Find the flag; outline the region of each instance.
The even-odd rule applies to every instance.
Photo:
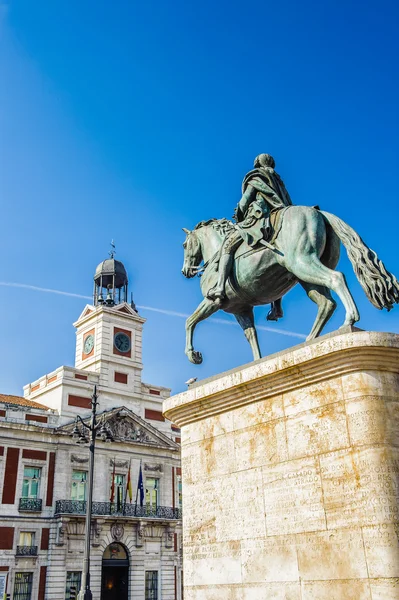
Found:
[[[144,501],[144,491],[143,478],[141,462],[140,461],[140,466],[138,482],[137,495],[141,496],[140,497],[140,505],[142,508]]]
[[[126,492],[126,500],[128,495],[131,503],[132,501],[133,495],[131,479],[131,474],[130,469],[131,471],[131,465],[129,461],[129,467],[127,479]]]
[[[112,503],[114,502],[115,494],[115,465],[116,461],[114,457],[113,466],[113,468],[111,485],[110,498],[110,502]]]
[[[117,488],[117,512],[120,512],[122,508],[123,500],[123,487],[122,485],[118,485]]]

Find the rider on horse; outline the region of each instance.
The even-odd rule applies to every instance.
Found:
[[[281,178],[274,169],[276,163],[270,154],[261,154],[254,160],[254,168],[244,178],[242,186],[242,197],[235,210],[234,215],[236,222],[234,229],[224,240],[221,248],[219,260],[219,274],[217,284],[206,294],[211,300],[223,299],[225,295],[225,285],[231,271],[233,263],[233,257],[236,250],[244,240],[249,246],[254,247],[263,241],[267,242],[271,235],[270,214],[272,210],[277,210],[293,204]],[[276,320],[282,317],[281,299],[274,303],[268,316],[268,320]]]

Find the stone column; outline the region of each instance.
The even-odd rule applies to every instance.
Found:
[[[399,335],[355,330],[348,328],[198,383],[187,391],[164,401],[164,415],[182,429],[183,529],[185,600],[399,600]]]

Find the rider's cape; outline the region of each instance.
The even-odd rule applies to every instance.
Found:
[[[269,239],[271,234],[270,219],[270,214],[271,210],[280,209],[293,204],[290,197],[279,175],[271,168],[265,168],[261,167],[253,170],[248,173],[243,180],[242,189],[243,197],[239,204],[239,210],[244,217],[235,225],[248,245],[253,247],[262,239]],[[246,205],[241,205],[249,184],[255,191],[256,193],[246,194]]]
[[[275,170],[269,167],[262,167],[250,171],[244,178],[242,185],[242,193],[244,194],[249,184],[259,192],[272,209],[292,205],[291,199],[282,180]]]

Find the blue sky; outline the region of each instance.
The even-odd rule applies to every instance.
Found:
[[[178,0],[171,2],[102,1],[0,0],[0,186],[3,258],[0,262],[0,281],[91,296],[94,267],[107,256],[110,239],[116,240],[117,257],[126,264],[137,305],[188,315],[201,300],[198,280],[185,280],[181,274],[183,227],[191,228],[200,220],[231,215],[239,198],[242,178],[259,152],[270,152],[295,204],[319,205],[350,223],[398,277],[399,269],[397,246],[398,200],[398,3],[391,1],[281,1],[277,3],[228,1],[189,3]],[[23,385],[63,364],[73,364],[75,337],[72,325],[85,305],[85,299],[0,284],[0,392],[20,394]],[[206,377],[252,360],[248,344],[228,315],[217,314],[226,323],[206,322],[198,326],[195,346],[205,354],[202,366],[190,365],[184,354],[184,318],[143,308],[139,312],[147,318],[144,337],[144,380],[180,391],[190,376]],[[256,322],[271,329],[259,331],[263,355],[298,344],[311,328],[316,308],[297,287],[284,298],[285,318],[276,325],[265,323],[266,307],[256,309]],[[340,266],[345,272],[361,313],[360,328],[399,332],[399,307],[389,314],[377,311],[368,303],[343,252]],[[341,304],[325,332],[341,326],[344,316]]]

